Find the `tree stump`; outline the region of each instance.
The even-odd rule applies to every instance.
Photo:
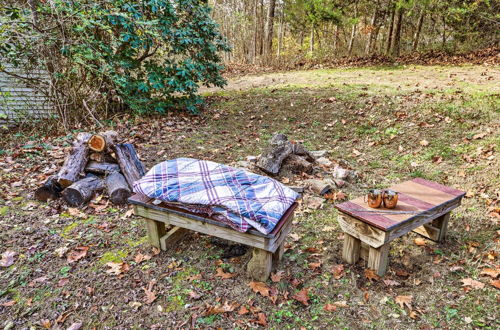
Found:
[[[57,180],[61,187],[65,188],[69,186],[75,182],[79,179],[85,167],[88,160],[89,147],[87,143],[91,135],[88,133],[80,133],[77,137],[73,145],[71,152],[67,157],[64,163],[57,176]]]
[[[126,181],[125,177],[121,174],[117,172],[113,172],[106,177],[106,185],[109,198],[114,204],[125,204],[128,198],[131,194],[131,191]]]
[[[91,200],[95,192],[99,190],[102,190],[104,186],[102,181],[100,178],[93,176],[89,176],[72,184],[62,192],[63,197],[66,202],[71,206],[79,206]]]

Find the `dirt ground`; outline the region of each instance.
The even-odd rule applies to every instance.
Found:
[[[447,241],[439,245],[412,233],[391,244],[389,271],[382,280],[365,273],[363,261],[351,266],[341,261],[342,233],[336,221],[337,214],[332,202],[325,200],[318,208],[304,201],[299,210],[278,272],[264,284],[264,295],[253,290],[245,271],[251,253],[245,250],[203,235],[191,234],[175,249],[159,253],[148,244],[143,221],[131,213],[130,207],[115,207],[102,196],[96,196],[88,206],[80,209],[69,208],[59,200],[43,204],[33,200],[32,191],[61,165],[76,131],[64,136],[44,136],[33,133],[3,134],[0,149],[0,252],[3,256],[0,266],[0,325],[8,329],[39,328],[122,328],[303,328],[432,329],[478,328],[495,329],[499,327],[498,307],[500,300],[498,251],[500,242],[499,217],[500,180],[499,176],[500,68],[487,66],[433,67],[407,66],[303,71],[232,78],[225,90],[205,90],[209,102],[201,116],[128,117],[108,123],[127,141],[135,144],[147,168],[163,160],[184,156],[208,159],[229,164],[260,153],[274,132],[282,132],[312,150],[327,150],[331,162],[345,164],[359,173],[358,179],[341,189],[350,199],[358,196],[371,187],[383,187],[415,177],[421,177],[467,191],[462,204],[451,216]],[[234,276],[217,277],[219,269]],[[297,176],[289,184],[301,183]]]

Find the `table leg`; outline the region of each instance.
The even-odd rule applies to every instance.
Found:
[[[377,248],[370,247],[369,251],[368,262],[368,268],[375,270],[377,275],[384,276],[387,270],[389,253],[390,248],[390,244],[387,243]]]
[[[145,219],[147,231],[150,243],[154,246],[161,249],[160,238],[165,235],[166,232],[165,223],[149,219]]]
[[[439,232],[438,237],[436,241],[438,242],[442,242],[445,240],[447,233],[448,223],[451,213],[452,212],[448,212],[433,221],[433,226],[438,228]]]
[[[173,227],[173,228],[169,230],[167,234],[161,237],[160,238],[160,242],[161,250],[165,251],[167,248],[172,247],[170,248],[175,248],[177,243],[185,237],[185,236],[189,231],[190,230],[178,227]]]
[[[271,273],[272,265],[273,254],[272,253],[258,248],[254,248],[252,254],[252,258],[249,262],[247,266],[247,271],[250,277],[256,280],[261,281],[266,281]]]
[[[284,246],[285,242],[283,241],[278,247],[276,251],[272,254],[272,270],[276,270],[280,261],[281,261],[284,251]]]
[[[344,239],[342,255],[343,260],[350,264],[354,264],[355,263],[359,260],[360,254],[361,241],[359,239],[344,232]]]

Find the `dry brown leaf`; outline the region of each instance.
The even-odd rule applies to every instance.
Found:
[[[50,320],[46,319],[45,319],[40,322],[42,327],[46,328],[47,329],[51,328],[52,326],[52,322]]]
[[[241,306],[238,312],[239,315],[244,315],[248,313],[249,313],[249,311],[245,306]]]
[[[240,305],[237,303],[230,303],[226,300],[223,305],[213,306],[209,306],[205,312],[204,315],[206,316],[216,314],[220,314],[233,311]]]
[[[337,310],[337,306],[333,304],[325,304],[324,309],[325,311],[332,312]]]
[[[269,297],[269,293],[270,289],[265,283],[256,281],[253,281],[248,284],[254,292],[259,293],[263,296],[268,297]]]
[[[474,280],[470,278],[466,278],[461,280],[459,280],[463,283],[462,286],[468,286],[474,289],[480,289],[484,288],[485,284],[481,282]]]
[[[345,301],[336,301],[338,302],[334,302],[334,305],[337,307],[343,308],[347,308],[348,306],[347,302]]]
[[[1,304],[0,305],[0,306],[7,307],[14,306],[12,305],[16,304],[16,301],[15,300],[11,300],[6,302],[5,302]]]
[[[420,143],[419,141],[420,145],[424,146],[428,146],[429,144],[429,142],[428,141],[424,139],[425,140],[421,140]]]
[[[129,266],[127,263],[119,262],[110,262],[106,263],[106,265],[111,268],[105,271],[110,274],[119,275],[129,270]]]
[[[237,276],[237,274],[229,273],[225,273],[223,269],[219,267],[219,268],[216,269],[217,272],[215,276],[218,277],[222,277],[220,278],[227,279],[232,278],[236,276]]]
[[[187,280],[191,282],[191,281],[198,280],[202,279],[202,275],[201,274],[197,274],[195,275],[191,275],[186,278]]]
[[[474,135],[474,136],[471,138],[475,140],[484,138],[488,133],[486,132],[482,132],[484,133],[479,133]]]
[[[414,243],[419,246],[425,246],[426,244],[426,240],[422,238],[418,237],[416,239],[415,237]]]
[[[309,269],[314,270],[315,270],[321,267],[321,261],[317,261],[319,262],[312,262],[308,264]]]
[[[411,311],[412,309],[411,304],[413,296],[406,296],[400,295],[395,298],[395,302],[400,305],[400,306],[403,310],[405,305]]]
[[[264,313],[260,312],[257,316],[258,318],[256,320],[252,320],[252,322],[259,324],[263,326],[267,326],[267,319]]]
[[[156,281],[152,280],[154,281],[150,281],[148,285],[148,288],[142,287],[142,288],[144,291],[146,296],[144,300],[145,303],[149,305],[155,301],[157,297],[155,292],[153,290],[153,286],[155,285]]]
[[[344,265],[342,264],[335,264],[334,266],[333,264],[331,271],[335,279],[337,279],[337,280],[343,277],[344,275]]]
[[[67,261],[68,263],[72,263],[77,261],[85,257],[89,248],[90,247],[84,246],[81,246],[77,247],[73,250],[67,254]]]
[[[309,247],[303,250],[306,252],[311,253],[317,253],[321,252],[321,250],[315,247]]]
[[[366,278],[371,281],[374,280],[374,281],[378,281],[380,278],[375,272],[375,270],[371,269],[365,269],[364,273]]]
[[[308,295],[309,290],[308,288],[304,288],[298,292],[294,295],[293,294],[292,298],[300,302],[307,307],[309,298]]]
[[[191,292],[188,292],[189,297],[194,300],[197,300],[201,298],[201,295],[194,291],[189,291]]]
[[[498,269],[489,268],[485,268],[481,271],[480,275],[484,275],[492,277],[494,279],[500,275],[500,269],[496,268]]]
[[[410,310],[409,317],[413,319],[417,319],[418,318],[418,314],[417,312],[412,310],[411,312]]]
[[[13,251],[10,251],[8,250],[2,253],[2,258],[0,261],[0,266],[4,267],[8,267],[12,265],[14,262],[14,256],[17,254]]]
[[[284,271],[279,271],[273,274],[271,274],[271,280],[276,283],[281,281],[282,278],[284,274]]]
[[[383,280],[384,284],[388,286],[399,286],[400,284],[399,282],[389,279],[385,279],[387,280]]]
[[[141,253],[139,253],[135,256],[134,261],[138,264],[142,262],[142,261],[146,261],[151,259],[153,257],[149,255],[145,255]]]
[[[491,279],[490,284],[493,286],[498,289],[500,289],[500,280],[492,280]]]

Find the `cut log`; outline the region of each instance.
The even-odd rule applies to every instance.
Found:
[[[90,161],[85,168],[85,171],[88,172],[100,174],[109,174],[115,172],[119,172],[120,168],[118,164],[107,163],[103,162],[102,163],[94,161]]]
[[[91,134],[87,133],[79,133],[73,145],[73,147],[70,153],[67,157],[64,163],[57,176],[57,180],[61,187],[65,188],[77,181],[80,177],[88,160],[89,148],[87,143],[91,136]]]
[[[313,169],[313,164],[309,162],[305,159],[300,156],[294,154],[290,154],[284,161],[281,168],[280,174],[288,176],[291,174],[299,174],[303,172],[308,173],[312,173]]]
[[[282,163],[284,159],[291,155],[293,151],[293,147],[291,143],[288,139],[286,135],[282,134],[275,134],[272,138],[268,147],[262,154],[257,162],[257,167],[269,174],[275,175],[279,172]]]
[[[296,155],[301,156],[307,160],[309,162],[314,163],[316,158],[315,158],[313,154],[312,154],[305,148],[303,144],[299,143],[294,143],[292,153]]]
[[[144,166],[138,157],[134,147],[132,144],[116,144],[113,148],[119,165],[122,173],[125,177],[130,187],[133,187],[134,182],[138,180],[144,176],[145,172]]]
[[[321,180],[313,179],[311,179],[306,181],[306,183],[309,189],[315,193],[320,195],[324,195],[325,194],[331,190],[331,185],[328,183]]]
[[[116,142],[118,137],[118,133],[115,131],[110,130],[102,133],[92,135],[88,141],[88,143],[90,150],[98,152],[101,152],[105,150],[110,151],[112,147]]]
[[[62,192],[63,197],[66,202],[71,206],[79,206],[90,201],[96,191],[102,190],[104,187],[103,181],[99,178],[94,176],[89,176],[72,184]]]
[[[57,181],[57,177],[55,176],[50,176],[44,184],[35,191],[34,196],[37,200],[45,202],[50,199],[56,199],[60,197],[63,189],[59,184]]]
[[[124,176],[117,172],[113,172],[106,177],[106,184],[108,195],[111,201],[115,204],[122,204],[126,203],[128,198],[131,194],[131,191]]]
[[[116,164],[117,163],[116,160],[111,154],[107,153],[95,152],[91,152],[89,158],[90,160],[98,162],[112,163]]]

